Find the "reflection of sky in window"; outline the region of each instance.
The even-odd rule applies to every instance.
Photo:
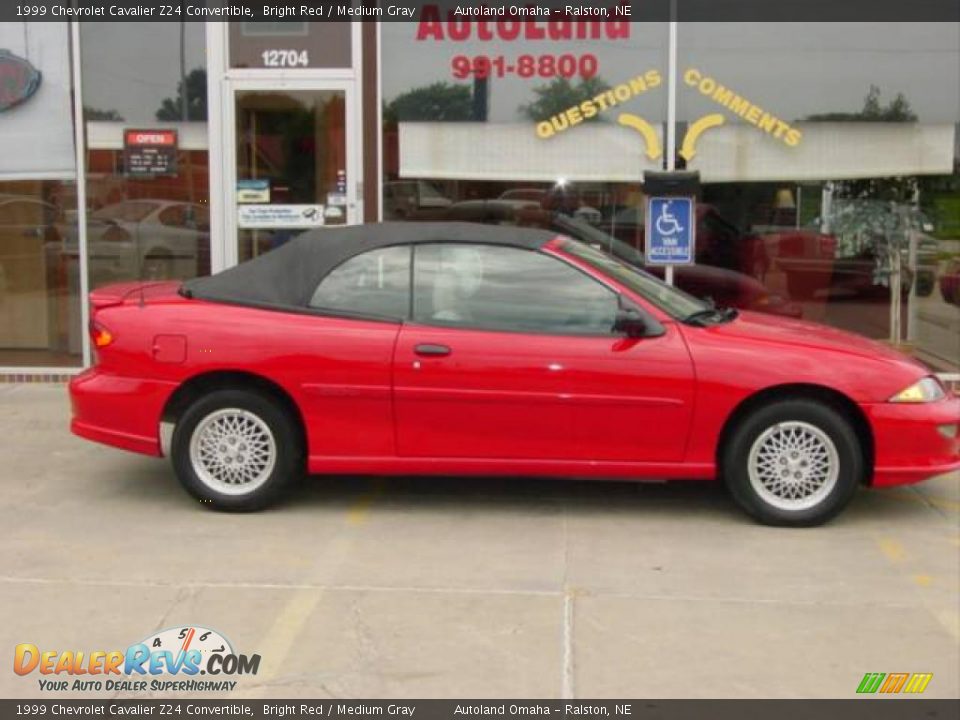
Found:
[[[155,122],[155,113],[165,98],[176,98],[179,79],[180,22],[82,22],[80,26],[82,62],[83,102],[86,107],[104,111],[115,110],[128,122]],[[201,22],[185,22],[186,73],[196,68],[205,68],[205,25]]]
[[[681,23],[679,29],[678,61],[680,72],[693,65],[749,100],[790,121],[818,113],[860,111],[871,84],[879,86],[883,106],[902,91],[922,122],[960,122],[960,26],[950,23]],[[651,68],[659,68],[666,79],[667,23],[634,23],[629,40],[592,40],[565,42],[442,41],[415,41],[417,23],[383,23],[383,56],[403,59],[384,65],[383,94],[386,103],[407,90],[441,81],[468,83],[453,80],[449,63],[454,55],[504,55],[511,61],[521,54],[594,53],[599,60],[601,78],[613,85]],[[523,121],[516,108],[531,101],[533,88],[548,82],[545,78],[508,78],[491,80],[490,119],[497,122]],[[623,106],[652,119],[663,119],[666,111],[666,83]],[[682,121],[719,107],[681,83],[678,89],[678,112]]]

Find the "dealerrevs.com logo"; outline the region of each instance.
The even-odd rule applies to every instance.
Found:
[[[228,640],[216,631],[200,626],[167,628],[129,646],[126,650],[94,651],[70,650],[47,650],[30,643],[19,643],[15,649],[13,670],[19,676],[40,675],[37,680],[40,691],[192,691],[232,691],[238,681],[226,678],[257,673],[261,658],[259,654],[237,654]]]

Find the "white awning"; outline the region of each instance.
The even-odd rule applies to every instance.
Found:
[[[506,124],[450,122],[420,122],[399,124],[400,176],[414,178],[536,181],[553,182],[561,178],[577,181],[639,181],[644,169],[659,169],[660,161],[648,160],[637,132],[609,123],[589,123],[546,140],[536,137],[533,124]]]
[[[548,139],[539,139],[532,124],[416,122],[399,124],[400,177],[409,178],[552,182],[561,177],[571,181],[641,182],[644,170],[660,170],[662,159],[649,160],[641,134],[610,122],[584,124]],[[951,124],[820,122],[794,124],[804,135],[798,147],[789,147],[748,124],[729,124],[705,131],[687,168],[700,170],[702,182],[806,181],[918,175],[952,174],[955,154],[955,126]]]

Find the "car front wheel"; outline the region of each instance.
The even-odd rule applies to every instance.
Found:
[[[217,509],[233,511],[257,510],[273,502],[290,483],[302,473],[303,463],[299,428],[283,407],[267,396],[244,390],[220,390],[201,397],[189,407],[177,423],[172,440],[172,462],[179,480],[186,490],[197,499]]]
[[[813,526],[829,520],[842,510],[854,494],[863,474],[863,458],[857,435],[845,417],[829,406],[810,400],[797,399],[782,401],[762,407],[745,418],[733,432],[722,459],[723,478],[733,497],[750,514],[765,524],[789,526]]]

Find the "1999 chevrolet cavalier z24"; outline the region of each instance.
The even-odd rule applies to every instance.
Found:
[[[921,364],[867,339],[821,326],[759,314],[715,309],[587,245],[548,232],[464,224],[404,223],[317,230],[301,235],[277,250],[213,276],[180,283],[132,283],[105,287],[91,293],[91,327],[98,362],[70,382],[74,433],[89,439],[154,456],[169,455],[186,490],[219,509],[260,509],[303,473],[520,475],[722,480],[742,507],[764,523],[814,525],[838,513],[861,484],[880,486],[910,483],[960,468],[960,400]]]

